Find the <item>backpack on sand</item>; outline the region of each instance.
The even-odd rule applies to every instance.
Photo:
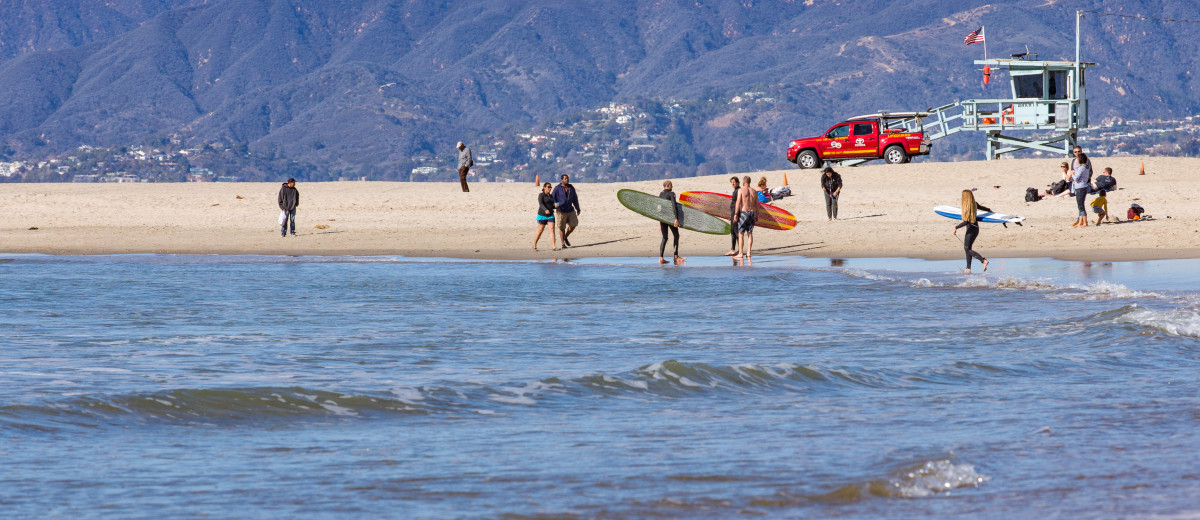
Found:
[[[1025,202],[1038,202],[1041,198],[1036,188],[1031,187],[1026,189]]]
[[[1050,187],[1049,193],[1053,195],[1058,195],[1067,190],[1068,184],[1065,180],[1061,180],[1052,184]]]

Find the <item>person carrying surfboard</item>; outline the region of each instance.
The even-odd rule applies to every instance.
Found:
[[[740,183],[737,176],[732,176],[730,179],[732,190],[729,209],[730,213],[730,220],[733,225],[730,233],[731,239],[731,249],[723,256],[734,256],[738,255],[739,234],[737,230],[738,215],[736,209],[738,195],[740,187]]]
[[[984,272],[986,272],[989,261],[980,254],[972,249],[973,244],[978,236],[979,230],[977,215],[978,210],[993,212],[990,208],[977,204],[971,190],[963,190],[961,202],[961,221],[952,232],[956,237],[958,228],[966,227],[965,235],[962,241],[966,255],[966,268],[964,272],[969,274],[971,271],[972,257],[981,260]]]
[[[735,212],[737,216],[737,231],[739,235],[739,255],[745,258],[750,258],[753,244],[753,232],[757,218],[758,203],[757,194],[751,183],[751,176],[744,176],[742,180],[742,186],[739,190],[736,199]]]
[[[664,189],[659,195],[660,198],[670,201],[671,206],[674,210],[674,223],[670,225],[664,222],[660,222],[660,227],[662,238],[660,245],[660,256],[659,263],[664,264],[668,262],[663,258],[668,237],[668,229],[673,235],[674,254],[673,259],[676,265],[681,264],[687,260],[679,256],[679,229],[681,213],[681,207],[676,201],[676,195],[672,190],[673,186],[671,180],[664,180],[663,185]]]

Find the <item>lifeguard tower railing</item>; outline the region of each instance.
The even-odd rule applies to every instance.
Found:
[[[986,132],[986,159],[991,160],[1005,153],[1028,149],[1067,154],[1076,143],[1079,129],[1088,127],[1086,89],[1083,72],[1094,63],[1013,59],[975,60],[975,65],[982,65],[993,74],[1008,71],[1012,98],[963,100],[919,112],[912,117],[886,120],[885,128],[909,131],[923,131],[931,142],[964,131]],[[1038,138],[1026,139],[1008,135],[1014,131],[1043,132]],[[855,160],[842,162],[848,165],[866,161]]]

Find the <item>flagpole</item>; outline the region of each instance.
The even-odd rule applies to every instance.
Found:
[[[987,58],[987,41],[985,31],[985,26],[981,26],[981,30],[980,33],[982,37],[983,35],[984,51],[984,60],[988,59]]]

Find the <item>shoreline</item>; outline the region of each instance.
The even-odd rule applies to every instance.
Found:
[[[80,251],[64,249],[59,251],[0,250],[0,257],[17,255],[84,256],[156,255],[167,256],[229,256],[304,257],[328,258],[347,257],[380,257],[393,256],[411,259],[507,261],[538,261],[613,258],[643,258],[649,261],[656,260],[657,255],[587,254],[562,254],[555,252],[554,256],[544,256],[503,253],[449,251],[440,254],[397,250],[327,250],[320,252],[293,250],[268,251],[216,250],[191,251],[183,250],[153,251],[129,250],[98,250]],[[988,254],[988,259],[1045,259],[1068,262],[1146,262],[1151,261],[1200,259],[1200,248],[1183,250],[1159,251],[1138,251],[1116,250],[1083,252],[1041,251],[1006,251],[1001,254]],[[769,253],[755,254],[752,258],[789,257],[812,259],[901,259],[931,261],[963,260],[957,255],[934,255],[888,254],[884,252],[867,254],[805,255],[794,253]],[[727,258],[719,253],[713,254],[695,253],[680,254],[686,258]]]
[[[297,184],[302,198],[297,217],[299,237],[278,236],[277,183],[82,184],[4,184],[0,197],[7,218],[0,225],[0,253],[68,255],[138,254],[372,256],[514,260],[607,257],[657,257],[660,236],[657,223],[625,209],[616,200],[616,191],[625,188],[657,194],[662,182],[577,183],[582,210],[572,249],[551,252],[548,230],[542,238],[540,252],[532,251],[537,190],[532,184],[472,183],[470,194],[459,191],[457,182],[417,183],[354,181]],[[1097,169],[1113,166],[1119,189],[1108,195],[1110,211],[1123,222],[1084,229],[1071,229],[1076,213],[1073,199],[1023,202],[1025,187],[1043,188],[1055,179],[1059,159],[1026,159],[954,163],[884,164],[839,168],[845,183],[838,220],[827,222],[815,171],[795,169],[748,173],[754,180],[766,175],[770,186],[778,186],[786,174],[794,195],[772,203],[795,214],[799,224],[791,231],[756,230],[755,256],[803,256],[817,258],[912,258],[930,260],[963,259],[962,246],[950,233],[956,222],[933,214],[932,206],[956,203],[962,189],[974,187],[978,201],[999,211],[1026,216],[1025,226],[984,225],[975,249],[990,258],[1049,258],[1073,261],[1129,261],[1200,258],[1200,195],[1200,158],[1094,158]],[[680,256],[720,256],[729,249],[729,237],[681,232]],[[673,179],[676,191],[729,191],[728,175]],[[1124,209],[1133,201],[1143,205],[1156,220],[1125,223]],[[1144,160],[1147,176],[1136,175]]]

